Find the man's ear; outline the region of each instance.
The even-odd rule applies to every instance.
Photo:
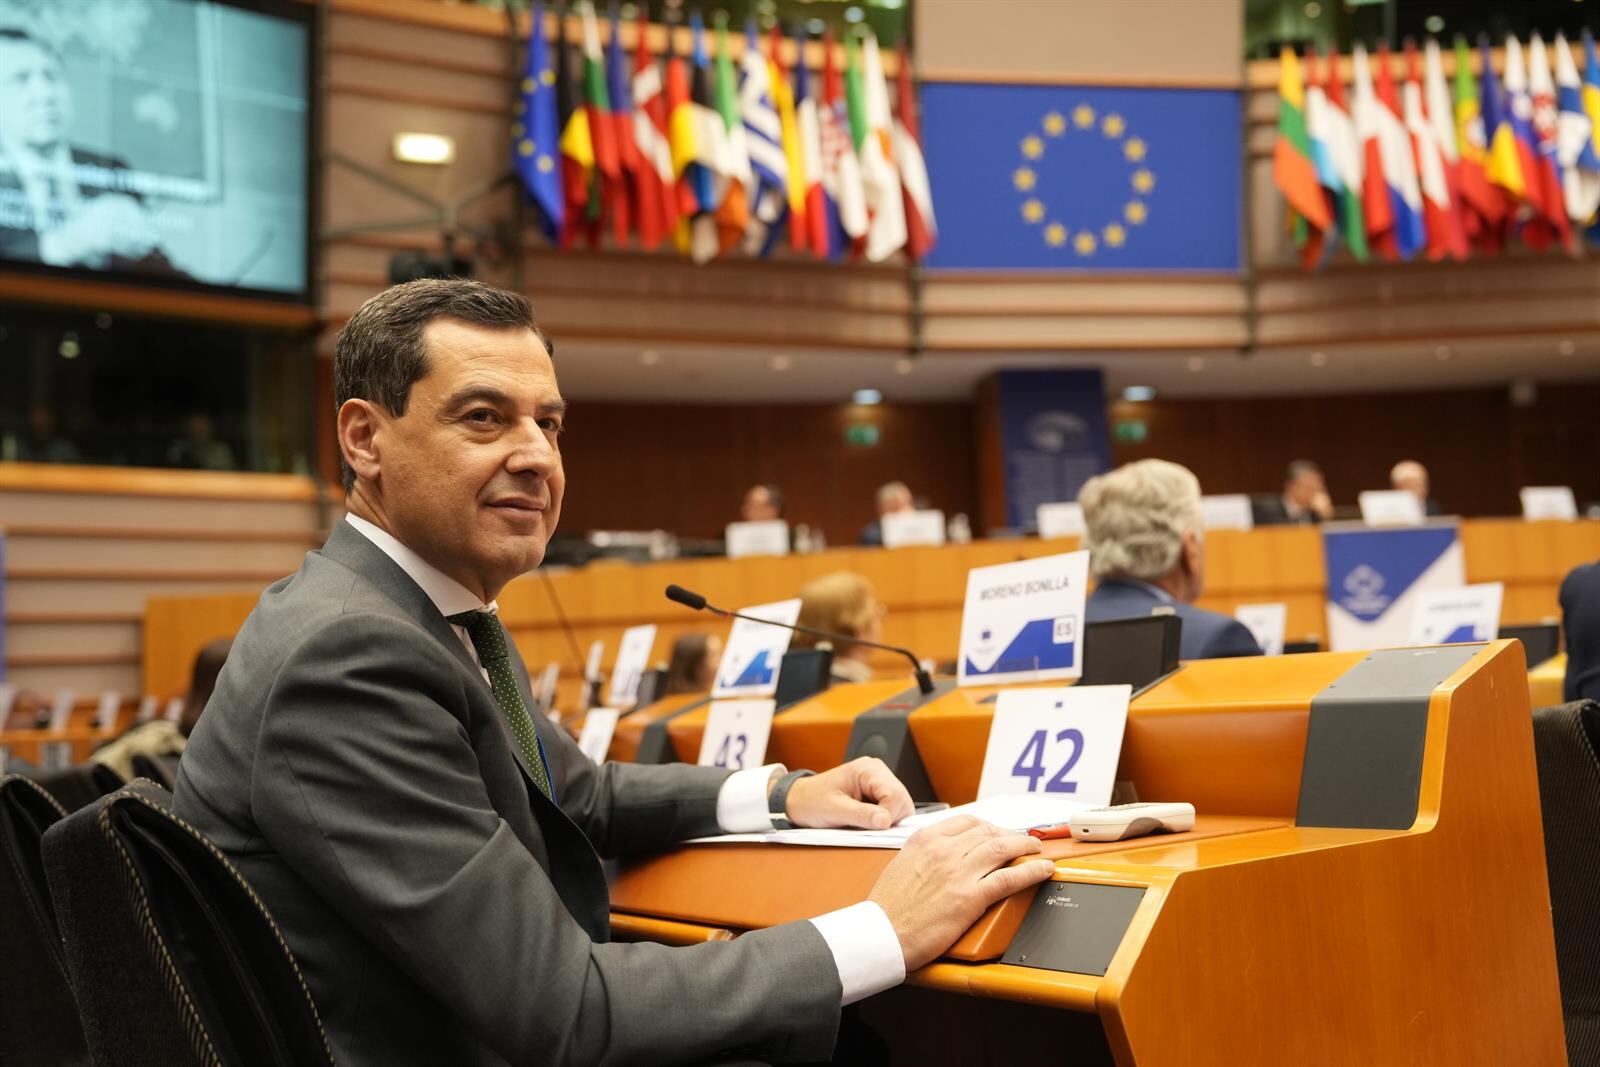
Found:
[[[344,458],[359,479],[376,481],[380,469],[378,437],[386,420],[383,412],[369,401],[352,397],[341,406],[336,417],[337,438]]]

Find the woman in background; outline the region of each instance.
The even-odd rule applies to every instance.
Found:
[[[674,643],[668,665],[668,671],[663,695],[710,692],[722,653],[723,641],[717,634],[690,633],[680,636]]]
[[[840,571],[814,580],[801,589],[802,604],[798,620],[800,625],[876,642],[882,641],[882,621],[887,609],[878,600],[871,582],[857,573]],[[831,643],[834,656],[831,670],[833,683],[864,682],[874,678],[869,661],[873,649],[852,641],[832,642],[803,633],[796,633],[791,643],[791,648],[810,648]]]

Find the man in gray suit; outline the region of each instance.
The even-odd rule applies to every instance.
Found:
[[[538,565],[558,519],[565,484],[558,441],[566,418],[548,347],[524,298],[472,282],[423,280],[392,288],[364,303],[340,334],[334,359],[348,515],[295,575],[271,586],[243,627],[181,765],[174,806],[238,865],[277,919],[304,971],[341,1064],[673,1064],[729,1055],[812,1061],[831,1055],[841,1005],[890,987],[946,949],[993,902],[1049,877],[1054,864],[1033,858],[1038,842],[970,819],[952,819],[915,834],[862,903],[821,917],[688,948],[609,942],[607,890],[597,856],[628,856],[699,834],[767,828],[776,816],[807,826],[887,826],[912,811],[906,789],[875,759],[800,778],[779,765],[731,772],[693,766],[594,765],[534,707],[526,670],[495,615],[495,598],[510,580]]]

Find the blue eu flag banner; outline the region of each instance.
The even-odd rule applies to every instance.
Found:
[[[922,91],[924,150],[940,225],[940,239],[926,262],[930,269],[1025,269],[1087,271],[1233,271],[1241,269],[1241,95],[1229,90],[1079,88],[927,82]]]
[[[512,154],[513,166],[538,210],[540,228],[548,240],[556,242],[563,229],[564,205],[559,150],[560,131],[554,70],[551,64],[546,34],[543,3],[536,3],[533,9],[526,67],[514,111]]]

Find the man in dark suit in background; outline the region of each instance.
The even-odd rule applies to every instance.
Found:
[[[1262,654],[1253,634],[1239,620],[1192,605],[1203,591],[1205,558],[1199,482],[1191,472],[1177,464],[1153,459],[1135,462],[1089,480],[1078,495],[1085,524],[1084,546],[1090,553],[1090,571],[1097,584],[1086,604],[1085,621],[1093,622],[1145,616],[1167,607],[1182,619],[1180,658],[1186,660]]]
[[[60,55],[44,41],[20,29],[0,27],[0,146],[0,258],[58,266],[179,273],[159,248],[159,236],[140,198],[120,181],[128,166],[119,159],[69,145],[66,135],[72,119],[72,101]]]
[[[594,764],[536,708],[523,662],[497,617],[496,597],[511,579],[537,566],[557,523],[565,487],[559,442],[566,415],[549,351],[525,298],[473,282],[417,280],[368,299],[339,334],[334,370],[348,515],[295,575],[271,586],[243,627],[179,769],[174,808],[226,852],[262,897],[300,961],[338,1061],[347,1065],[688,1063],[733,1053],[783,1060],[824,1060],[832,1053],[841,1005],[890,987],[949,947],[991,903],[1050,876],[1050,861],[1010,862],[1038,852],[1037,841],[963,817],[916,833],[860,904],[827,915],[693,947],[610,943],[606,882],[597,856],[640,854],[698,834],[770,829],[773,813],[798,825],[887,827],[913,810],[906,789],[875,759],[799,779],[780,765],[734,771],[681,765]]]
[[[1254,525],[1309,524],[1327,521],[1333,517],[1333,508],[1322,471],[1318,465],[1308,460],[1295,460],[1288,465],[1283,489],[1280,495],[1257,495],[1251,499]]]

